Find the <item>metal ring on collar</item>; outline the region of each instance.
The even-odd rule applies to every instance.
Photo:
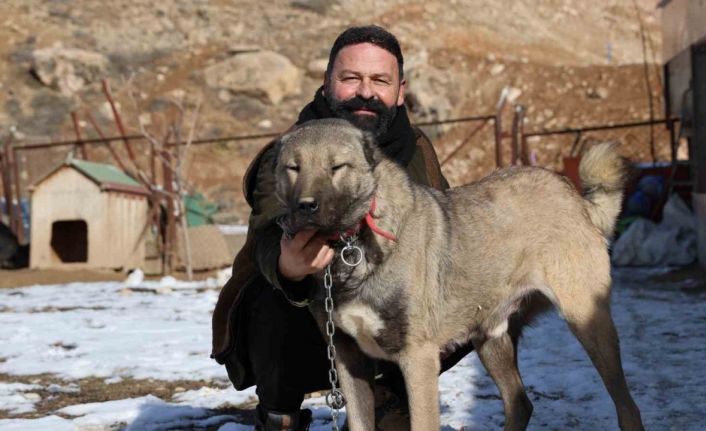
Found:
[[[347,244],[341,251],[340,256],[343,263],[350,267],[354,267],[358,265],[362,262],[363,258],[363,252],[361,248],[353,245]],[[346,256],[347,252],[351,252],[349,251],[353,250],[357,252],[357,259],[351,261],[347,260]]]

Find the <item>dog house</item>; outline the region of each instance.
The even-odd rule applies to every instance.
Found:
[[[74,159],[66,162],[31,186],[31,225],[30,268],[117,268],[142,266],[145,259],[145,234],[148,215],[148,190],[115,166]]]

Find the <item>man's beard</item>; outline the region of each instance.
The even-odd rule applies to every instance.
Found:
[[[397,106],[387,107],[379,99],[365,99],[359,96],[355,96],[347,100],[343,101],[337,99],[326,90],[324,94],[330,108],[336,117],[342,118],[347,120],[360,129],[371,132],[377,140],[388,131],[391,124],[397,113]],[[355,110],[363,109],[371,111],[376,115],[360,114],[355,114]]]

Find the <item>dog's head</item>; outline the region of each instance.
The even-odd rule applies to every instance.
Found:
[[[360,130],[343,119],[326,119],[307,122],[284,135],[280,138],[275,166],[276,189],[277,197],[286,208],[285,228],[291,235],[305,228],[312,228],[332,234],[346,230],[354,226],[365,216],[376,188],[374,169],[381,157],[371,135]]]

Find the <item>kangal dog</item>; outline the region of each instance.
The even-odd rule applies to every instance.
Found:
[[[581,196],[568,181],[551,171],[534,167],[513,167],[497,171],[474,184],[441,191],[413,183],[401,167],[381,154],[370,136],[342,120],[333,119],[308,122],[281,137],[275,169],[277,192],[285,213],[283,226],[290,234],[309,227],[331,235],[357,231],[356,245],[363,251],[363,260],[356,266],[347,266],[337,256],[332,264],[337,370],[346,399],[349,428],[354,431],[374,430],[373,382],[376,358],[398,362],[407,383],[412,431],[440,430],[438,390],[439,356],[470,339],[486,369],[497,385],[504,404],[505,430],[525,430],[533,410],[517,367],[517,341],[523,326],[553,305],[587,352],[615,404],[619,426],[624,431],[643,430],[639,409],[630,395],[621,364],[618,338],[610,313],[611,276],[607,244],[619,212],[625,175],[623,162],[612,144],[595,145],[584,155],[579,169],[584,192]],[[313,301],[310,309],[323,328],[326,317],[322,301]],[[323,282],[314,299],[324,297]]]

